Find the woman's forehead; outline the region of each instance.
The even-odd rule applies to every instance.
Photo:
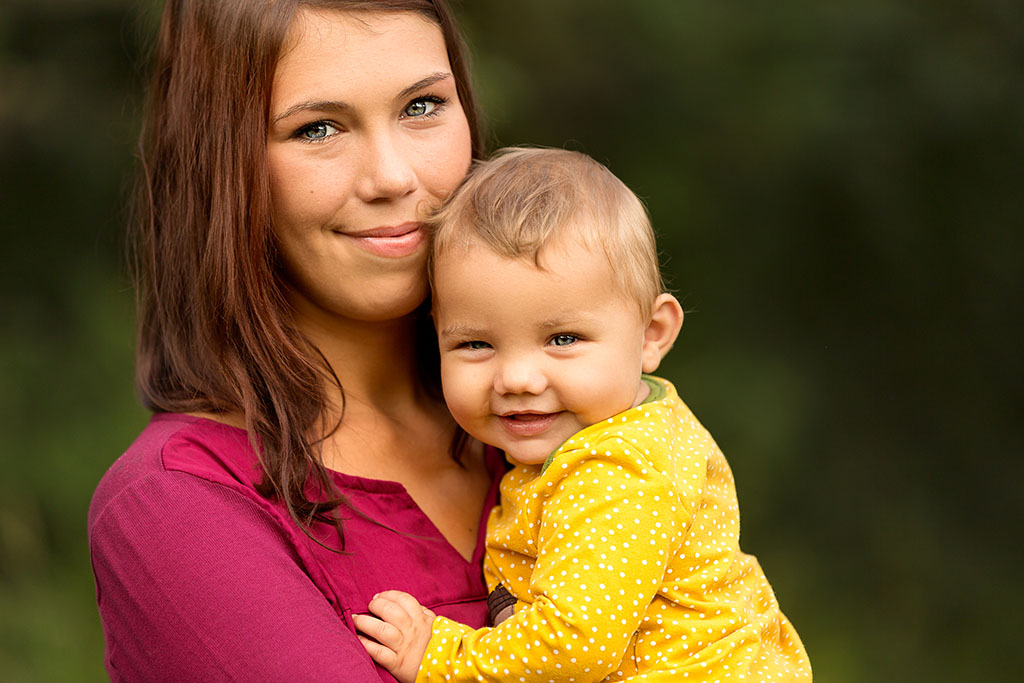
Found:
[[[282,48],[281,59],[297,49],[313,50],[326,49],[340,50],[348,47],[351,51],[389,33],[396,33],[408,37],[434,37],[444,45],[444,39],[439,25],[422,13],[413,11],[383,11],[349,10],[301,7],[296,11],[289,27]]]
[[[451,72],[443,35],[439,26],[417,12],[361,12],[301,10],[293,20],[275,71],[273,100],[305,99],[312,96],[357,94],[362,90],[386,91],[390,87],[404,88],[423,78],[426,73]]]

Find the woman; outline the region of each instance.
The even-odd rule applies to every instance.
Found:
[[[114,680],[391,681],[390,675],[375,668],[355,636],[350,614],[364,611],[375,592],[398,587],[438,612],[478,627],[486,620],[486,591],[479,566],[483,517],[493,503],[502,466],[498,454],[461,441],[436,389],[436,346],[425,320],[425,243],[421,220],[459,183],[480,145],[468,74],[454,22],[443,0],[166,0],[155,58],[155,74],[145,121],[134,246],[139,308],[138,379],[143,400],[156,416],[100,483],[89,512],[90,542],[109,673]]]

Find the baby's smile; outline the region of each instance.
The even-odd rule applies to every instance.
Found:
[[[516,412],[503,414],[498,416],[503,428],[511,434],[517,436],[532,436],[544,433],[563,411],[551,413],[529,412]]]

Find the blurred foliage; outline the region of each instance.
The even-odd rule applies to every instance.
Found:
[[[668,276],[689,314],[682,337],[662,368],[723,446],[736,472],[744,523],[743,547],[759,556],[789,617],[798,625],[821,682],[1011,680],[1024,662],[1012,640],[1024,625],[1020,538],[1024,515],[1021,407],[1024,199],[1024,18],[1020,4],[1009,0],[927,3],[914,0],[746,3],[699,0],[516,0],[467,0],[457,5],[475,56],[476,78],[495,144],[533,143],[578,148],[605,162],[646,199],[659,232]],[[95,609],[85,536],[85,514],[93,486],[146,420],[132,389],[132,296],[121,266],[125,190],[131,169],[145,50],[152,35],[152,5],[124,0],[8,0],[0,6],[0,315],[0,667],[7,681],[101,681],[103,642]]]

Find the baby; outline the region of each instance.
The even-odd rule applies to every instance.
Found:
[[[388,591],[373,598],[369,614],[353,617],[369,654],[400,681],[552,681],[811,680],[811,666],[798,634],[781,612],[757,559],[740,551],[738,509],[731,471],[717,446],[667,381],[650,376],[676,339],[684,315],[676,298],[664,291],[653,232],[641,201],[602,165],[580,153],[543,149],[508,149],[478,166],[436,217],[430,269],[445,398],[452,415],[471,436],[503,450],[514,467],[503,477],[499,504],[488,518],[485,565],[494,626],[476,630],[435,615],[404,592]]]

